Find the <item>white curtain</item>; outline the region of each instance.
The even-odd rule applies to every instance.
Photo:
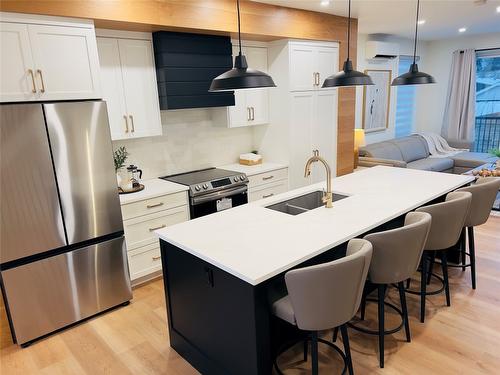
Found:
[[[445,109],[441,133],[443,137],[449,140],[459,140],[474,141],[474,136],[475,118],[476,54],[475,49],[465,49],[467,50],[453,52]]]

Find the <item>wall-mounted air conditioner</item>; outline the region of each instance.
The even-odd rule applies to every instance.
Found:
[[[399,45],[395,43],[384,42],[382,41],[366,41],[366,58],[369,59],[380,58],[389,59],[396,58],[399,54]]]

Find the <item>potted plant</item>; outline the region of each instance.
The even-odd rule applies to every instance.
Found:
[[[127,175],[127,172],[122,169],[126,166],[126,161],[129,155],[128,151],[126,149],[123,145],[114,151],[114,160],[115,170],[117,177],[117,184],[122,190],[126,190],[128,185],[129,179]]]
[[[490,153],[491,154],[499,158],[496,162],[496,169],[499,169],[500,171],[500,148],[496,148],[489,151]]]

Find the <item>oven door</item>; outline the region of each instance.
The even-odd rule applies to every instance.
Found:
[[[203,216],[220,211],[234,207],[248,203],[247,185],[239,185],[241,186],[234,187],[203,195],[191,198],[190,203],[191,219]]]

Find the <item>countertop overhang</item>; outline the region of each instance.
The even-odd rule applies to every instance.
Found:
[[[332,179],[333,192],[350,196],[334,203],[334,207],[329,209],[322,207],[294,216],[271,210],[265,207],[312,191],[325,189],[325,182],[307,186],[265,199],[162,229],[156,232],[161,239],[251,284],[256,285],[326,251],[422,205],[474,180],[473,176],[457,175],[400,168],[378,166]]]

